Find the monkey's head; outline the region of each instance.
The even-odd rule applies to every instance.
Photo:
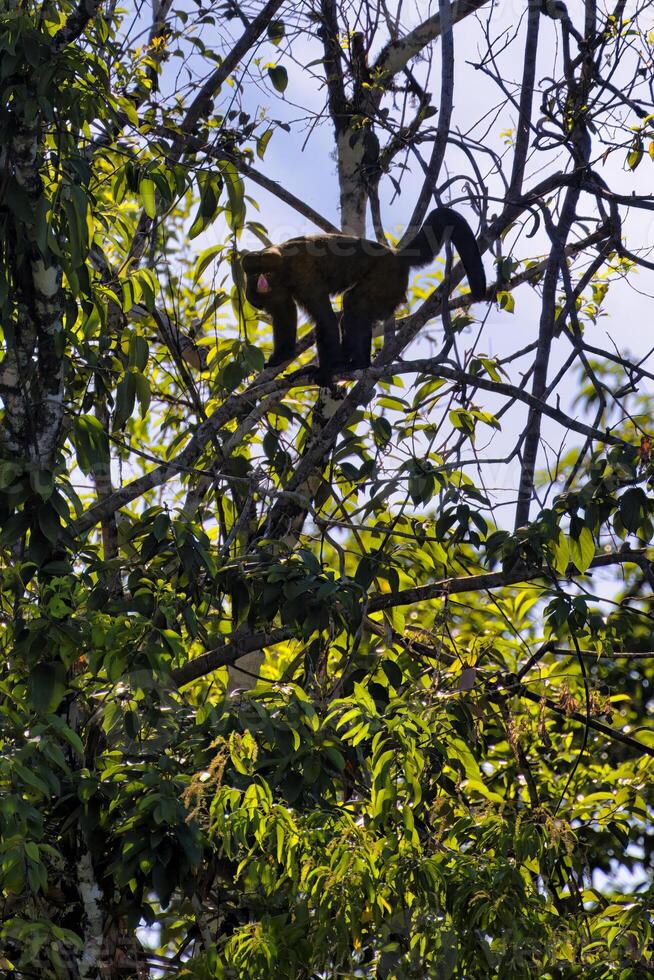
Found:
[[[278,274],[281,269],[283,260],[280,251],[274,247],[262,251],[245,253],[241,257],[241,264],[246,276],[246,295],[250,303],[257,308],[268,310],[279,301],[286,298],[286,290],[279,281]]]
[[[282,265],[282,256],[278,248],[267,248],[260,252],[246,252],[241,257],[241,264],[247,280],[246,294],[251,304],[263,309],[268,308],[271,300],[275,300],[280,288],[278,273]]]
[[[272,247],[265,250],[254,252],[243,253],[241,259],[242,267],[246,275],[274,273],[279,271],[282,265],[283,261],[281,253],[277,247]]]

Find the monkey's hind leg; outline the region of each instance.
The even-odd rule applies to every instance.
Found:
[[[372,329],[375,318],[373,309],[374,305],[368,293],[368,287],[358,283],[343,293],[343,305],[340,323],[344,356],[347,368],[351,370],[364,369],[370,366],[372,342]]]
[[[298,297],[299,302],[306,310],[315,325],[318,365],[315,375],[316,382],[322,386],[330,386],[334,374],[344,369],[345,365],[341,345],[338,320],[332,306],[328,295],[318,295],[310,298]]]
[[[403,280],[391,275],[392,269],[386,277],[376,279],[372,275],[356,283],[343,293],[343,310],[340,322],[344,354],[347,367],[352,370],[370,367],[372,343],[372,330],[375,322],[384,320],[391,315],[404,299],[406,284]]]

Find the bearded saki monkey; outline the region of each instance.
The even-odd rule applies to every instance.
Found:
[[[388,318],[405,299],[410,270],[429,264],[449,237],[463,262],[474,300],[483,299],[486,289],[486,280],[479,249],[472,230],[464,218],[451,208],[438,207],[428,215],[421,229],[403,249],[397,251],[376,242],[338,233],[298,237],[257,252],[244,253],[241,264],[246,277],[246,296],[251,305],[268,313],[272,319],[274,348],[266,366],[278,365],[291,359],[296,351],[297,303],[315,323],[318,360],[316,379],[320,384],[329,384],[335,372],[369,367],[370,363],[373,324]],[[342,312],[339,319],[332,309],[330,296],[342,293]]]

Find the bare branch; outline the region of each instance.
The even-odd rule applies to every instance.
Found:
[[[434,39],[441,35],[441,19],[439,13],[429,18],[403,37],[391,41],[380,53],[373,67],[374,72],[379,74],[383,77],[392,77],[397,74]],[[485,5],[489,0],[453,0],[450,9],[450,17],[452,24],[457,23]]]
[[[436,137],[422,187],[407,229],[398,246],[399,250],[406,246],[421,226],[434,191],[445,155],[451,126],[454,90],[454,44],[449,0],[439,0],[440,12],[439,16],[442,41],[442,61],[439,117]]]
[[[336,3],[335,0],[321,0],[321,14],[322,22],[320,33],[323,42],[324,54],[323,60],[328,97],[328,106],[337,137],[346,127],[349,113],[345,91],[344,80],[341,60],[343,55],[340,46]]]
[[[509,192],[509,197],[513,198],[521,194],[531,130],[531,121],[538,43],[539,28],[541,15],[539,5],[532,2],[529,7],[527,32],[519,107],[519,116]]]

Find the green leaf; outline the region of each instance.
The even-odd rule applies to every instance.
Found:
[[[570,559],[570,554],[567,537],[559,528],[557,537],[550,542],[550,547],[552,552],[554,569],[561,575],[566,573]]]
[[[210,247],[201,252],[197,259],[193,272],[193,282],[196,283],[200,278],[210,263],[223,251],[224,247],[221,243]]]
[[[164,907],[168,905],[172,893],[177,883],[177,878],[174,865],[167,867],[158,862],[154,866],[152,874],[152,887],[159,900]]]
[[[271,42],[276,45],[279,45],[285,34],[285,23],[281,20],[272,20],[269,24],[267,30],[268,37]]]
[[[19,463],[7,460],[3,460],[0,464],[0,489],[5,489],[11,486],[24,471],[23,466]]]
[[[143,337],[137,334],[132,334],[130,338],[129,349],[129,366],[137,368],[141,373],[145,370],[147,363],[149,352],[149,348],[147,340]]]
[[[422,503],[427,504],[433,495],[435,488],[435,484],[434,477],[430,474],[423,474],[421,475],[411,476],[408,482],[408,487],[409,493],[414,504]]]
[[[501,374],[496,361],[490,358],[480,356],[479,360],[492,380],[496,382],[501,382],[502,379]]]
[[[210,224],[223,209],[219,205],[220,194],[222,187],[222,176],[214,174],[210,175],[202,173],[198,176],[198,185],[200,192],[200,203],[195,218],[189,231],[189,238],[194,239]]]
[[[144,176],[140,179],[139,186],[139,192],[144,209],[148,217],[155,218],[157,213],[155,191],[156,193],[156,186],[154,180],[148,176]]]
[[[73,266],[80,266],[84,261],[88,252],[88,230],[87,219],[89,208],[89,203],[86,193],[82,187],[75,185],[68,185],[69,201],[74,215],[71,220],[70,209],[67,213],[69,220],[69,230],[73,230],[75,241],[75,256]]]
[[[396,661],[387,659],[382,662],[381,666],[383,671],[392,687],[399,688],[403,679],[402,671]]]
[[[114,429],[117,430],[121,429],[132,414],[134,409],[137,390],[136,376],[134,372],[128,371],[124,376],[117,386],[116,405],[114,416]]]
[[[593,536],[590,530],[586,527],[582,527],[578,538],[570,537],[569,545],[570,551],[570,558],[582,575],[590,565],[595,555],[595,544]]]
[[[35,665],[30,673],[28,681],[28,688],[32,705],[40,713],[47,713],[56,711],[66,692],[65,669],[62,663],[43,662]]]
[[[44,535],[51,544],[56,544],[61,531],[61,520],[59,514],[50,503],[46,503],[38,509],[38,523],[40,528]]]
[[[368,555],[364,555],[360,560],[355,575],[355,581],[365,592],[369,588],[377,572],[378,566],[378,562],[372,557]]]
[[[84,474],[89,474],[99,467],[103,468],[109,465],[110,456],[108,435],[97,418],[90,415],[82,415],[73,420],[72,440],[76,451],[78,465]]]
[[[263,160],[267,146],[273,134],[274,130],[271,128],[264,132],[261,136],[257,138],[256,145],[256,152],[258,157]]]
[[[131,97],[123,97],[118,99],[118,105],[121,110],[126,116],[131,125],[135,128],[137,128],[139,124],[138,113]]]
[[[514,313],[515,307],[515,300],[512,293],[505,291],[499,291],[496,296],[496,299],[500,308],[501,309],[509,313]]]
[[[243,365],[239,362],[234,360],[227,363],[221,374],[221,382],[227,390],[232,391],[239,385],[246,376],[247,372]]]
[[[138,711],[134,710],[128,709],[123,716],[123,723],[126,735],[129,739],[134,740],[137,738],[140,731],[140,717]]]
[[[251,371],[260,372],[263,370],[265,363],[265,358],[263,352],[258,348],[248,343],[244,348],[243,353],[244,362]]]
[[[0,545],[8,545],[12,544],[20,538],[28,529],[30,525],[30,519],[28,514],[24,511],[20,511],[7,519],[4,523],[0,537]]]
[[[642,160],[644,152],[644,148],[643,141],[640,135],[636,135],[632,143],[630,151],[627,157],[627,165],[633,172],[637,168]]]
[[[450,421],[454,428],[458,429],[473,437],[475,430],[475,419],[473,413],[460,409],[450,410],[448,416]]]
[[[85,254],[83,248],[78,217],[73,202],[69,199],[63,199],[63,205],[67,221],[68,230],[67,238],[70,251],[71,262],[73,269],[80,267],[84,260]]]
[[[278,92],[282,93],[286,90],[288,83],[288,77],[286,69],[282,66],[268,66],[268,74],[274,87]]]
[[[52,495],[54,491],[54,480],[52,472],[48,470],[37,469],[30,472],[30,484],[35,493],[44,501],[49,499]]]
[[[228,222],[232,230],[237,230],[243,227],[245,216],[244,183],[233,164],[229,163],[223,166],[223,171],[229,202],[229,210],[227,213]]]
[[[372,430],[376,445],[381,449],[385,448],[391,440],[393,431],[390,422],[383,415],[372,419]]]
[[[641,487],[631,487],[626,490],[620,498],[619,505],[619,511],[620,517],[625,528],[631,532],[637,532],[647,515],[647,507],[648,503],[646,494]]]
[[[56,595],[47,602],[47,613],[54,619],[66,619],[72,612],[72,608],[58,595]]]
[[[50,797],[50,789],[47,783],[38,775],[32,770],[17,761],[13,761],[13,768],[14,771],[26,786],[47,797]]]
[[[84,747],[80,736],[58,715],[51,714],[48,719],[49,725],[56,730],[59,735],[67,741],[70,746],[74,749],[82,759],[84,756]]]
[[[335,746],[329,745],[325,745],[324,748],[325,753],[338,772],[343,772],[346,764],[345,760],[342,754]]]
[[[142,374],[138,372],[134,374],[134,379],[136,390],[136,396],[139,402],[141,418],[145,418],[151,401],[151,389],[148,379]]]

